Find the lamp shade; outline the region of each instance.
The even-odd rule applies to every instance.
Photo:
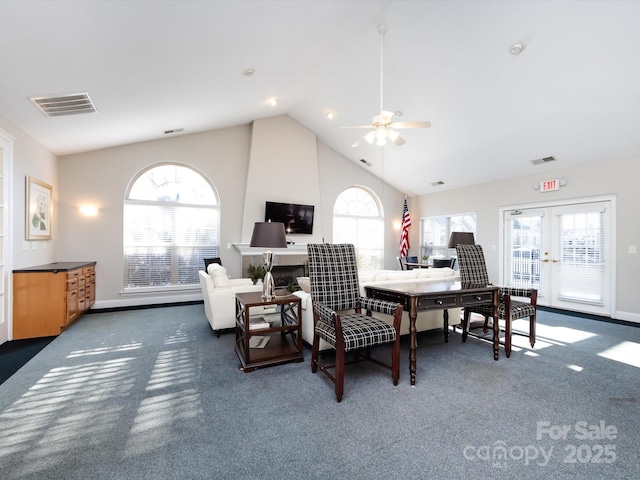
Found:
[[[475,243],[474,238],[474,234],[471,232],[452,232],[448,244],[448,248],[455,248],[456,246],[461,244],[466,245],[474,245]]]
[[[286,248],[287,246],[284,224],[279,222],[256,222],[254,227],[250,244],[250,247],[281,248]]]

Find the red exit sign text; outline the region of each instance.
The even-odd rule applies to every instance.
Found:
[[[542,192],[546,192],[559,190],[560,186],[560,182],[559,179],[554,179],[550,180],[542,181],[540,185],[540,191]]]

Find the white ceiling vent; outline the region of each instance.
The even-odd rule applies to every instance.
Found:
[[[435,181],[437,182],[433,182],[432,181],[431,186],[437,187],[438,186],[444,185],[446,183],[443,181]]]
[[[554,161],[556,161],[556,159],[552,156],[548,156],[550,157],[546,157],[539,159],[531,160],[531,163],[534,165],[538,165]]]
[[[31,97],[30,99],[39,110],[43,112],[46,116],[51,117],[89,113],[96,113],[97,110],[89,97],[88,93],[79,93],[60,96],[38,97]]]

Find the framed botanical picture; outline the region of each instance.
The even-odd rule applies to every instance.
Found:
[[[51,240],[52,195],[52,187],[47,184],[32,177],[26,176],[26,240]]]

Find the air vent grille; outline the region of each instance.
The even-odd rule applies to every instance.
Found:
[[[442,181],[435,181],[437,182],[433,182],[432,181],[431,186],[435,186],[433,187],[444,185],[444,182]]]
[[[556,159],[552,156],[548,156],[550,157],[546,157],[539,159],[531,160],[531,163],[535,165],[538,165],[554,161],[556,161]]]
[[[30,98],[34,105],[48,117],[53,117],[89,113],[96,113],[97,110],[87,93],[79,93],[60,96],[38,97],[34,97]]]
[[[373,166],[372,165],[371,163],[364,159],[360,159],[360,162],[369,167]]]

